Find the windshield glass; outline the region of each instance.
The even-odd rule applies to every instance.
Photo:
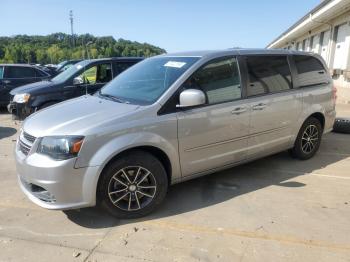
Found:
[[[90,62],[87,60],[85,60],[78,63],[73,66],[70,67],[66,70],[59,74],[53,78],[52,77],[52,81],[59,82],[63,82],[67,80],[80,70]]]
[[[198,57],[153,57],[145,60],[131,67],[119,75],[102,89],[101,90],[100,95],[118,98],[119,100],[135,104],[146,105],[154,103],[178,78],[200,58]]]

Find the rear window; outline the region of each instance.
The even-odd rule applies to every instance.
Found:
[[[283,91],[288,90],[292,88],[291,74],[287,58],[286,56],[267,56],[247,56],[246,62],[247,60],[248,77],[249,83],[247,89],[247,97],[270,93],[274,93]]]
[[[4,79],[3,78],[4,67],[2,66],[0,66],[0,79]]]
[[[328,81],[328,77],[327,72],[320,60],[312,56],[302,55],[295,55],[294,58],[296,69],[297,69],[299,85],[302,87],[310,86],[319,84],[324,83]]]
[[[35,76],[35,71],[33,68],[29,67],[12,66],[8,66],[6,69],[5,76],[7,78],[34,78]]]

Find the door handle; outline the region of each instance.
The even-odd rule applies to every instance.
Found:
[[[2,82],[5,84],[10,84],[12,82],[9,80],[3,80]]]
[[[238,107],[234,109],[230,112],[233,114],[238,115],[247,111],[247,108],[245,107]]]
[[[259,104],[253,106],[253,110],[261,110],[265,109],[267,105],[263,103],[259,103]]]

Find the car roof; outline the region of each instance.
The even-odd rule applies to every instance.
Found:
[[[312,53],[292,50],[280,49],[266,49],[260,48],[262,49],[252,48],[251,49],[245,48],[230,48],[232,49],[216,50],[210,50],[194,51],[190,51],[164,54],[160,56],[171,57],[212,57],[230,55],[270,55],[307,55],[315,55]]]
[[[27,67],[38,68],[37,66],[28,64],[21,64],[19,63],[15,64],[3,63],[5,64],[0,64],[0,66],[14,66]]]
[[[112,57],[110,58],[106,58],[92,59],[88,60],[88,58],[86,61],[94,62],[105,61],[140,61],[144,59],[143,57]]]

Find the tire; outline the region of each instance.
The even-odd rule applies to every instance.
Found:
[[[160,161],[153,155],[143,151],[132,151],[123,155],[107,166],[102,173],[98,184],[97,193],[97,199],[99,204],[112,215],[118,218],[124,219],[137,218],[145,216],[155,210],[162,202],[166,195],[168,187],[168,178],[164,167]]]
[[[315,155],[318,150],[320,146],[323,130],[323,129],[319,120],[313,117],[309,117],[303,124],[299,132],[293,147],[290,151],[292,156],[301,160],[306,160],[311,158]]]
[[[336,118],[333,128],[333,131],[339,133],[341,133],[350,134],[350,118]]]

